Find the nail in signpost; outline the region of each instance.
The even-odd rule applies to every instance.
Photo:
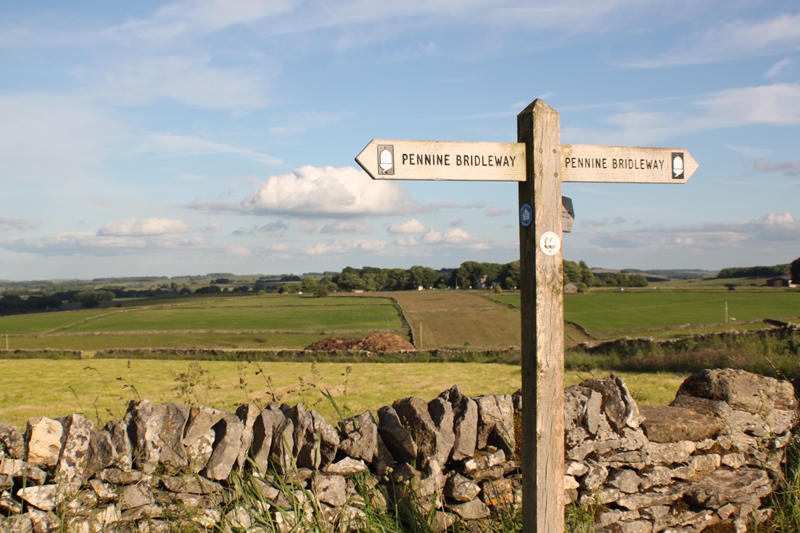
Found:
[[[689,153],[681,148],[659,148],[571,145],[560,145],[560,115],[538,98],[517,116],[517,143],[373,140],[355,159],[373,179],[422,180],[519,181],[521,325],[522,329],[522,418],[523,524],[525,532],[560,533],[564,532],[564,498],[563,280],[561,236],[573,226],[574,214],[571,200],[561,196],[561,182],[651,183],[674,184],[685,183],[699,166]]]

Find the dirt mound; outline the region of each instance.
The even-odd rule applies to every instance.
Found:
[[[397,352],[415,350],[413,345],[398,335],[383,333],[378,333],[362,339],[345,338],[333,337],[321,340],[306,347],[306,350],[317,351],[357,351],[380,352]]]

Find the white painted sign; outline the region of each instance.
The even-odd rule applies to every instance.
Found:
[[[545,255],[549,256],[553,256],[557,254],[561,247],[561,238],[554,232],[547,231],[541,236],[540,243],[540,248]]]
[[[561,182],[607,182],[630,183],[685,183],[699,166],[689,152],[680,148],[662,148],[574,145],[561,144]]]
[[[519,143],[467,142],[394,140],[373,140],[356,156],[356,162],[374,179],[413,180],[508,181],[526,181],[526,167],[525,144]]]

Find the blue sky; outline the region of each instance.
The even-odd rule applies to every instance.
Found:
[[[575,227],[564,239],[564,258],[606,268],[716,268],[787,263],[800,256],[800,8],[796,1],[482,0],[327,1],[181,0],[170,2],[35,2],[4,4],[0,15],[0,279],[39,279],[150,275],[292,273],[338,271],[347,266],[452,268],[467,260],[505,263],[519,257],[516,183],[373,182],[354,162],[355,157],[372,138],[516,142],[516,115],[537,97],[560,112],[562,143],[686,147],[701,166],[685,185],[563,184],[576,209]]]

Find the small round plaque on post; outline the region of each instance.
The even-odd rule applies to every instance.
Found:
[[[533,220],[533,209],[529,204],[525,203],[520,209],[520,222],[523,227],[529,227]]]

